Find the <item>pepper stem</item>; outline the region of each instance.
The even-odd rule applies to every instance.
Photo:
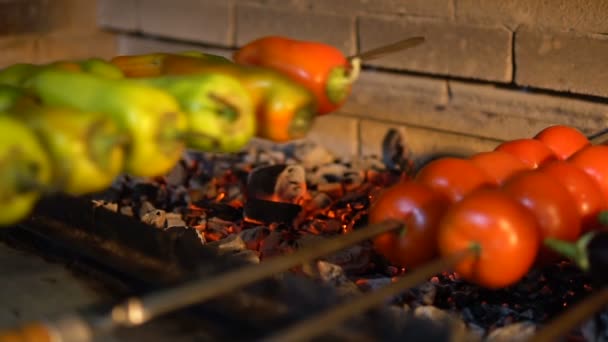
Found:
[[[348,69],[341,67],[334,68],[329,74],[326,89],[327,96],[330,101],[335,104],[342,102],[348,94],[350,90],[350,85],[356,81],[360,75],[361,65],[361,59],[357,57],[350,60],[350,65]]]
[[[553,238],[546,238],[543,243],[548,247],[568,258],[575,262],[583,271],[588,271],[590,267],[588,256],[586,252],[586,248],[588,244],[594,236],[594,232],[590,232],[582,236],[579,240],[574,243]]]

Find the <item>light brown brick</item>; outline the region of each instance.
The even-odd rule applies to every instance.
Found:
[[[137,4],[138,0],[98,0],[98,22],[100,26],[110,28],[131,31],[137,30],[139,25],[138,20],[138,8]]]
[[[214,48],[204,47],[196,44],[192,44],[147,38],[123,34],[118,36],[118,54],[123,55],[148,54],[148,53],[169,52],[200,51],[229,58],[231,58],[233,50],[231,49]]]
[[[359,117],[372,118],[397,123],[443,130],[457,133],[482,136],[490,138],[505,138],[513,135],[506,124],[507,118],[482,112],[475,109],[456,110],[450,106],[447,84],[445,80],[432,79],[423,77],[407,76],[383,72],[373,72],[364,72],[353,88],[353,92],[343,108],[343,112]]]
[[[511,32],[503,28],[474,26],[434,20],[424,20],[406,17],[401,18],[379,17],[363,17],[359,21],[360,50],[366,50],[381,46],[411,36],[423,36],[427,39],[424,44],[409,50],[389,55],[369,62],[370,65],[396,69],[464,77],[503,82],[509,82],[512,78],[511,43]]]
[[[608,32],[608,22],[605,17],[608,12],[608,2],[601,0],[554,0],[550,1],[540,0],[512,0],[508,1],[492,0],[456,0],[456,19],[463,22],[491,23],[501,23],[514,29],[521,25],[531,25],[539,27],[548,27],[602,33]]]
[[[53,0],[48,2],[48,11],[47,15],[50,19],[51,23],[51,31],[56,32],[63,31],[77,33],[82,33],[86,31],[98,31],[97,20],[97,9],[96,0],[93,1],[89,0],[84,1],[80,0]]]
[[[398,0],[376,0],[372,1],[366,0],[268,0],[237,0],[237,3],[246,3],[264,5],[270,8],[275,8],[280,7],[301,10],[309,10],[342,14],[363,14],[376,13],[396,15],[411,15],[431,17],[448,17],[452,16],[453,12],[452,0],[410,0],[406,1]]]
[[[475,113],[487,116],[486,131],[492,132],[495,137],[506,139],[532,136],[542,129],[549,125],[556,124],[570,125],[578,128],[587,134],[594,133],[608,126],[608,105],[594,102],[560,96],[530,93],[514,89],[502,89],[487,85],[470,84],[462,82],[450,81],[450,108],[457,112],[468,113],[469,117]]]
[[[515,47],[516,72],[515,80],[518,84],[528,86],[602,96],[608,96],[608,64],[605,57],[608,56],[608,37],[591,37],[568,33],[547,32],[528,29],[521,29],[516,32]]]
[[[315,122],[307,137],[313,141],[317,142],[338,156],[353,156],[358,154],[358,119],[337,114],[333,114],[316,118]]]
[[[236,38],[236,43],[240,46],[260,37],[270,35],[281,35],[298,39],[320,41],[335,46],[347,55],[355,52],[354,19],[350,16],[304,11],[295,11],[291,9],[274,9],[267,7],[262,7],[246,5],[237,5],[236,19],[237,23]]]
[[[15,36],[0,38],[0,56],[0,68],[17,63],[34,63],[36,60],[36,36],[17,35]]]
[[[48,8],[47,3],[43,0],[4,0],[0,2],[0,35],[35,33],[43,32],[49,29],[50,23],[46,12]]]
[[[180,39],[190,41],[202,42],[229,46],[233,44],[232,39],[233,34],[232,9],[230,2],[226,1],[200,0],[176,0],[169,2],[162,0],[139,0],[139,11],[141,30],[146,33],[160,36]]]
[[[91,34],[73,35],[51,35],[43,36],[38,39],[38,54],[37,63],[44,63],[60,60],[79,59],[96,57],[99,58],[110,58],[116,55],[117,51],[116,40],[114,35],[105,33],[89,33]]]
[[[411,152],[416,162],[421,163],[431,158],[441,155],[448,155],[467,156],[478,152],[491,150],[497,146],[501,141],[496,140],[458,134],[443,131],[398,124],[388,123],[372,120],[362,120],[360,124],[361,150],[361,155],[381,155],[382,151],[382,142],[389,129],[396,129],[403,136],[405,145]]]

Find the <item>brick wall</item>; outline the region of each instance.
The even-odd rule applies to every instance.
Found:
[[[547,125],[558,123],[573,125],[590,134],[606,127],[608,114],[608,1],[600,0],[373,0],[173,0],[169,6],[164,0],[100,0],[99,22],[102,27],[119,35],[119,53],[133,53],[198,49],[228,56],[232,50],[252,39],[269,34],[281,34],[303,39],[317,40],[333,44],[348,55],[410,36],[423,35],[428,39],[423,46],[369,62],[350,99],[340,112],[317,120],[312,135],[340,153],[379,153],[383,136],[388,129],[395,128],[402,133],[413,151],[421,155],[446,152],[468,153],[489,149],[504,140],[530,136]]]
[[[113,34],[102,31],[97,24],[97,4],[95,0],[0,0],[0,67],[20,62],[35,63],[42,63],[64,59],[73,59],[93,57],[109,57],[117,53],[116,38]]]

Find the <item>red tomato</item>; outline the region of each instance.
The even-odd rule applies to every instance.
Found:
[[[468,257],[456,266],[455,270],[467,280],[488,288],[499,288],[511,285],[521,279],[528,271],[533,264],[540,244],[539,232],[535,218],[530,211],[509,195],[497,189],[482,188],[472,192],[460,202],[453,205],[446,213],[440,225],[438,236],[438,243],[440,254],[444,256],[449,256],[477,245],[480,249],[480,255]]]
[[[470,159],[473,163],[492,177],[494,184],[500,185],[507,179],[518,172],[530,169],[530,167],[518,158],[504,151],[491,151],[487,152],[483,152],[473,155]]]
[[[553,151],[558,159],[565,160],[578,151],[587,146],[590,145],[588,138],[576,128],[564,125],[555,125],[546,128],[539,132],[534,138],[542,142]]]
[[[495,150],[506,152],[516,157],[528,165],[530,168],[535,169],[540,166],[540,165],[549,161],[556,160],[557,158],[551,149],[538,140],[532,139],[517,139],[511,141],[505,142],[498,146]]]
[[[446,196],[452,202],[458,202],[468,193],[484,185],[493,185],[493,180],[489,175],[469,160],[452,157],[445,157],[433,161],[422,168],[417,174],[415,179],[427,185]]]
[[[564,185],[576,202],[576,206],[582,219],[582,229],[584,232],[595,229],[599,227],[599,223],[597,219],[599,213],[608,207],[601,191],[594,180],[585,172],[571,163],[561,160],[546,164],[539,169],[539,171],[552,176],[563,185]]]
[[[404,230],[385,233],[377,237],[374,241],[374,246],[376,250],[394,264],[404,267],[413,268],[434,258],[437,254],[437,246],[436,242],[438,225],[441,217],[448,206],[448,202],[444,196],[434,191],[426,185],[411,181],[399,183],[385,190],[375,201],[370,208],[369,217],[370,223],[375,223],[390,219],[404,220],[405,226]]]
[[[535,170],[520,173],[505,182],[503,186],[503,191],[517,200],[531,211],[536,218],[541,237],[543,240],[550,237],[567,241],[575,241],[579,238],[581,231],[581,219],[576,202],[564,185],[555,179]],[[541,251],[541,261],[549,261],[554,259],[555,254],[546,249],[544,247]]]
[[[598,185],[602,192],[605,200],[608,204],[608,146],[604,145],[595,145],[593,146],[589,146],[584,148],[569,158],[568,161],[580,168],[593,178]]]

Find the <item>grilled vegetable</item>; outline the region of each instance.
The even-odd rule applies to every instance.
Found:
[[[186,140],[188,147],[205,151],[228,152],[235,152],[242,148],[254,136],[256,127],[254,107],[248,92],[235,77],[218,74],[202,74],[198,75],[167,76],[145,79],[141,79],[143,83],[158,87],[174,96],[179,102],[188,119],[188,132]]]
[[[38,200],[42,191],[48,188],[51,177],[51,164],[43,148],[32,131],[22,123],[3,113],[0,116],[0,225],[4,226],[14,224],[26,217]]]
[[[175,99],[164,91],[153,87],[122,80],[105,79],[82,73],[74,73],[55,70],[47,70],[37,74],[30,79],[29,84],[33,92],[42,100],[43,104],[53,106],[68,107],[87,112],[96,112],[108,114],[129,136],[125,166],[125,171],[136,176],[157,176],[168,172],[178,160],[185,147],[182,137],[187,129],[187,120]]]
[[[101,59],[93,58],[79,61],[59,61],[51,63],[38,65],[34,64],[21,63],[12,65],[4,69],[0,70],[0,84],[21,87],[27,86],[27,81],[36,74],[49,69],[76,72],[82,72],[91,74],[105,78],[114,79],[124,78],[121,70],[114,65]]]
[[[442,256],[448,256],[471,249],[477,250],[477,254],[466,258],[456,266],[455,270],[466,279],[479,285],[489,288],[499,288],[511,285],[518,281],[529,271],[535,260],[540,244],[540,238],[536,220],[533,214],[516,200],[504,192],[497,189],[482,188],[474,191],[459,202],[450,207],[441,221],[438,234],[439,251]]]
[[[152,53],[152,54],[120,56],[114,57],[110,62],[116,66],[128,77],[154,77],[163,75],[163,65],[165,58],[172,55],[167,53]],[[199,60],[222,63],[232,63],[224,57],[192,51],[188,51],[176,55],[181,55],[201,59]]]
[[[328,114],[338,109],[345,101],[350,93],[353,82],[358,78],[360,66],[358,59],[349,60],[335,47],[318,42],[296,40],[278,36],[270,36],[258,39],[244,46],[234,53],[234,61],[240,64],[267,67],[284,73],[310,90],[315,96],[318,104],[317,110],[320,115]]]
[[[112,181],[121,172],[124,162],[124,135],[112,119],[103,113],[85,112],[67,108],[43,106],[29,106],[15,109],[11,113],[34,131],[50,156],[53,167],[53,184],[59,190],[74,195],[80,195],[100,191],[111,185]]]
[[[104,60],[96,58],[90,58],[92,59],[87,59],[77,62],[83,72],[89,73],[95,75],[106,78],[113,79],[120,79],[124,77],[124,76],[121,70],[113,64]]]
[[[315,112],[315,103],[312,94],[303,87],[295,83],[279,73],[271,70],[260,68],[240,66],[233,63],[215,62],[195,57],[176,55],[164,55],[160,61],[162,65],[160,73],[164,75],[190,75],[200,73],[210,73],[230,76],[238,79],[247,90],[253,100],[257,118],[257,136],[279,142],[301,138],[310,130]],[[126,66],[116,63],[121,69]],[[128,75],[127,69],[122,70]],[[138,72],[139,76],[144,72]],[[146,74],[151,77],[154,74]]]

